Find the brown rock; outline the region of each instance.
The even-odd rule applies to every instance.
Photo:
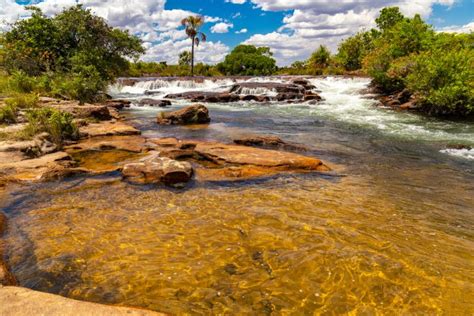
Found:
[[[103,122],[90,124],[79,129],[80,131],[81,137],[90,137],[113,136],[138,135],[142,133],[137,129],[132,126],[120,121],[107,121]]]
[[[322,97],[317,94],[305,94],[304,97],[304,101],[312,101],[310,100],[321,101],[322,99]]]
[[[122,171],[123,177],[132,182],[142,184],[152,184],[163,183],[167,185],[176,185],[176,184],[189,182],[192,178],[193,172],[192,166],[187,162],[181,162],[167,158],[159,157],[159,153],[155,153],[148,157],[147,157],[139,162],[125,165]]]
[[[284,141],[278,137],[274,136],[258,135],[250,135],[252,136],[247,136],[239,138],[233,140],[236,144],[245,146],[260,147],[281,148],[285,149],[294,150],[306,151],[308,149],[303,146],[295,144],[291,144]]]
[[[194,91],[182,93],[174,94],[170,94],[166,96],[166,98],[175,99],[182,99],[189,100],[192,102],[197,102],[220,103],[238,102],[241,98],[237,95],[225,92],[210,92]]]
[[[0,288],[0,315],[30,316],[35,315],[62,316],[87,316],[91,315],[98,316],[159,316],[164,314],[146,310],[126,307],[112,306],[74,300],[57,295],[39,292],[24,288],[7,286]]]
[[[152,106],[165,107],[170,106],[172,105],[171,101],[167,100],[161,100],[146,98],[139,101],[139,105],[142,106],[146,105],[147,106]]]
[[[304,94],[305,90],[304,87],[296,84],[281,83],[271,82],[246,82],[242,83],[238,83],[232,86],[229,93],[242,94],[246,94],[245,91],[251,90],[264,89],[275,92],[283,94]]]
[[[158,124],[165,125],[178,125],[201,124],[206,124],[210,122],[209,111],[205,106],[197,104],[199,105],[194,105],[172,112],[161,112],[157,119]]]
[[[118,150],[139,153],[146,149],[146,139],[140,136],[131,135],[133,136],[116,136],[96,137],[82,140],[75,144],[69,145],[64,147],[64,150],[68,153],[74,153],[82,151],[89,151],[112,150]]]

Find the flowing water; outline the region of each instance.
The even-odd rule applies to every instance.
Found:
[[[253,181],[233,182],[193,182],[184,191],[151,186],[136,186],[125,183],[115,174],[100,177],[76,178],[12,190],[0,205],[8,215],[10,226],[6,236],[8,262],[23,286],[83,300],[142,307],[173,314],[256,314],[333,315],[337,314],[370,315],[473,315],[474,308],[474,153],[469,149],[445,150],[448,144],[474,145],[474,123],[448,122],[380,108],[360,93],[369,83],[367,79],[322,78],[312,80],[326,101],[316,105],[276,103],[265,105],[255,103],[209,104],[213,123],[207,127],[160,127],[153,122],[161,109],[133,106],[125,112],[127,119],[140,128],[145,136],[205,139],[228,142],[237,136],[254,133],[275,135],[292,142],[301,143],[311,148],[307,154],[319,157],[335,169],[335,175],[282,175]],[[195,90],[224,91],[233,83],[229,81],[211,81],[200,83],[160,81],[139,82],[133,87],[113,87],[112,93],[135,100],[145,97],[146,90],[153,90],[157,99],[170,92]],[[180,108],[188,103],[179,101],[173,108]]]

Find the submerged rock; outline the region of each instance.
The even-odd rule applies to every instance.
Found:
[[[124,178],[131,182],[141,184],[155,184],[162,183],[166,185],[174,185],[188,182],[192,179],[193,171],[191,164],[187,162],[182,162],[159,156],[159,153],[155,153],[148,157],[144,158],[139,162],[125,165],[122,171]]]
[[[211,121],[208,110],[205,106],[197,104],[199,105],[194,105],[181,109],[177,111],[169,112],[161,112],[157,119],[157,123],[161,125],[178,125],[201,124],[206,124]]]
[[[306,151],[308,149],[305,147],[300,145],[287,143],[278,137],[274,136],[260,135],[252,135],[250,136],[246,136],[234,139],[234,143],[245,146],[259,147],[263,147],[280,148],[292,150]]]
[[[3,241],[0,239],[0,286],[16,285],[17,283],[16,279],[15,278],[10,272],[7,267],[7,265],[3,261],[4,249],[3,245]],[[6,215],[2,212],[0,210],[0,237],[4,234],[7,228],[7,219]]]

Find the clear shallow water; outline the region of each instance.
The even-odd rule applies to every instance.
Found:
[[[9,216],[11,225],[7,235],[8,259],[22,285],[80,299],[144,307],[175,314],[243,313],[264,314],[377,314],[439,314],[466,315],[474,313],[474,230],[474,173],[472,160],[440,152],[449,142],[472,144],[473,126],[468,123],[447,123],[373,107],[373,101],[362,98],[358,91],[366,86],[367,81],[329,78],[314,80],[327,102],[318,105],[254,104],[209,105],[213,122],[208,128],[159,127],[153,122],[159,109],[133,107],[125,115],[148,136],[191,138],[229,141],[236,136],[250,133],[275,134],[286,140],[305,144],[313,149],[307,154],[320,157],[335,168],[340,177],[324,177],[316,175],[289,175],[239,183],[193,183],[184,191],[128,185],[112,175],[98,178],[78,178],[16,190],[2,200],[2,208]]]

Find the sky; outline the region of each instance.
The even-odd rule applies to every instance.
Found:
[[[180,52],[190,49],[191,41],[187,38],[179,22],[185,17],[198,14],[204,16],[206,22],[202,29],[209,41],[200,45],[196,53],[196,61],[214,64],[223,60],[233,47],[242,43],[270,47],[278,64],[282,66],[288,65],[297,60],[306,60],[319,45],[325,45],[335,52],[340,41],[363,29],[374,27],[374,21],[382,7],[397,5],[405,15],[412,16],[418,13],[439,31],[460,32],[474,31],[474,0],[285,0],[49,0],[0,0],[0,31],[8,30],[9,24],[28,15],[24,7],[33,4],[39,7],[48,15],[54,15],[66,7],[79,3],[90,9],[96,14],[103,17],[113,26],[128,30],[142,39],[147,50],[142,60],[149,61],[176,63]]]

